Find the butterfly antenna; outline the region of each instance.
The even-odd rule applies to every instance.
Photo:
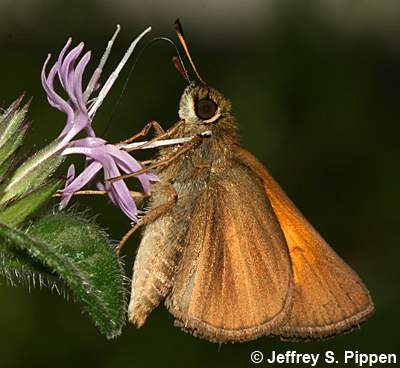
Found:
[[[194,63],[190,53],[183,33],[183,29],[179,19],[178,18],[175,22],[175,27],[178,38],[185,52],[194,71],[197,77],[201,83],[206,84],[206,83],[200,75]]]

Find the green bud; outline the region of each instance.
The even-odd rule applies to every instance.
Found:
[[[59,142],[57,139],[39,151],[25,162],[12,174],[10,179],[4,183],[0,189],[1,196],[0,199],[0,206],[6,204],[10,201],[19,197],[37,188],[47,180],[61,164],[65,158],[58,154],[59,148]]]
[[[39,208],[51,198],[51,197],[61,185],[61,180],[51,180],[51,181],[32,192],[21,198],[5,208],[0,214],[0,222],[11,227],[16,227],[22,223]]]
[[[0,117],[0,148],[9,141],[9,140],[25,121],[25,116],[29,106],[29,103],[25,105],[22,109],[18,108],[24,96],[23,95],[15,101]]]

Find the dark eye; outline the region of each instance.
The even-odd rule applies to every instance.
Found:
[[[196,102],[196,113],[199,118],[205,120],[212,118],[215,114],[217,110],[217,106],[212,100],[208,99],[203,99]]]

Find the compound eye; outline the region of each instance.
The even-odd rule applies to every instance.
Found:
[[[217,106],[212,100],[208,99],[203,99],[196,102],[196,114],[200,119],[207,120],[213,117],[215,114],[217,110]]]

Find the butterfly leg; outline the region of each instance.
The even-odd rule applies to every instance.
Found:
[[[122,249],[126,243],[135,231],[141,226],[153,222],[162,215],[166,212],[175,204],[177,199],[177,195],[176,191],[172,185],[168,183],[157,183],[158,187],[157,190],[165,191],[169,198],[168,201],[160,205],[149,210],[141,217],[139,222],[137,223],[124,235],[116,248],[116,253],[119,255]]]
[[[165,133],[165,131],[160,124],[156,121],[151,121],[145,125],[141,131],[135,134],[129,138],[123,141],[119,142],[119,144],[127,144],[132,142],[136,139],[143,136],[147,135],[150,129],[153,128],[156,132],[157,134],[161,135]]]
[[[168,137],[175,133],[178,129],[183,123],[183,121],[178,121],[175,125],[168,130],[163,132],[152,139],[140,145],[135,147],[129,148],[122,147],[125,151],[129,152],[131,151],[143,149],[145,147],[151,145],[151,144],[160,140]]]

